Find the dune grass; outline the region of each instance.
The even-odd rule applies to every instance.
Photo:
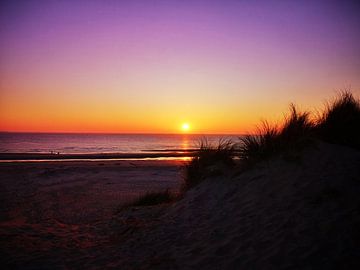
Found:
[[[278,135],[278,131],[276,126],[271,126],[268,122],[264,121],[260,127],[257,127],[257,135],[246,135],[242,138],[240,138],[241,143],[239,149],[239,156],[243,163],[244,162],[249,163],[260,159],[265,158],[271,155],[275,152],[276,144],[276,139]]]
[[[341,144],[359,148],[360,144],[360,102],[349,92],[345,91],[340,93],[338,97],[333,101],[327,104],[324,112],[319,114],[318,118],[311,118],[310,112],[299,112],[296,108],[294,104],[290,104],[290,114],[286,116],[283,124],[279,127],[270,125],[266,122],[259,128],[257,134],[253,135],[248,135],[241,139],[241,144],[239,152],[239,157],[242,163],[250,165],[259,161],[278,154],[289,153],[299,150],[313,140],[322,140],[337,144]]]
[[[262,160],[270,158],[277,155],[284,155],[297,152],[315,140],[321,140],[337,144],[343,144],[357,148],[360,146],[360,101],[353,96],[350,92],[342,92],[337,98],[330,103],[327,103],[325,110],[315,118],[308,112],[299,112],[294,104],[290,104],[290,112],[285,117],[284,122],[280,125],[272,125],[264,121],[255,134],[242,137],[238,145],[229,140],[221,140],[215,145],[211,143],[205,138],[200,141],[198,149],[192,159],[185,167],[184,181],[179,195],[175,195],[169,192],[169,190],[158,192],[149,192],[142,195],[136,200],[125,207],[142,206],[149,206],[172,202],[180,198],[187,191],[200,183],[207,177],[217,175],[221,175],[226,169],[235,165],[234,156],[238,159],[237,164],[240,164],[243,170]]]
[[[353,96],[350,92],[340,92],[340,95],[330,103],[327,103],[325,110],[316,117],[314,117],[308,112],[299,112],[294,104],[290,104],[290,113],[285,116],[284,122],[280,125],[272,125],[264,121],[255,134],[245,136],[241,138],[239,145],[229,140],[221,140],[215,145],[211,143],[205,138],[200,141],[198,149],[192,159],[185,167],[184,181],[180,193],[176,195],[171,193],[169,190],[158,192],[149,192],[142,195],[136,200],[125,207],[140,206],[149,206],[172,202],[180,198],[188,190],[199,184],[207,177],[217,175],[224,173],[224,168],[232,167],[239,164],[245,169],[258,162],[274,156],[295,153],[316,140],[322,140],[332,143],[346,145],[360,149],[360,101]],[[239,160],[235,165],[234,156]]]
[[[233,158],[235,153],[234,149],[235,150],[233,142],[229,140],[220,140],[217,145],[213,145],[205,138],[200,141],[198,150],[195,155],[191,160],[185,167],[185,172],[184,181],[182,189],[185,191],[195,186],[203,180],[206,176],[220,174],[221,172],[220,166],[233,166],[234,162]]]
[[[317,122],[316,128],[317,126],[318,137],[325,141],[332,143],[347,145],[355,148],[360,149],[360,101],[357,99],[349,92],[344,91],[340,93],[338,97],[330,103],[327,103],[324,112],[320,116]]]
[[[311,121],[309,112],[299,112],[296,108],[294,104],[290,104],[290,114],[285,117],[285,121],[281,126],[271,125],[267,122],[263,122],[261,126],[257,128],[257,134],[253,135],[247,135],[241,139],[240,137],[239,158],[243,165],[249,165],[278,154],[286,152],[287,153],[291,152],[305,145],[309,140],[313,134],[314,123]]]
[[[336,99],[326,105],[325,110],[316,117],[308,112],[300,112],[294,104],[290,104],[290,111],[285,117],[284,122],[280,125],[272,125],[264,121],[255,134],[243,136],[240,140],[239,148],[235,148],[235,144],[229,141],[220,141],[217,146],[211,145],[206,139],[202,141],[199,150],[186,167],[185,170],[185,176],[183,189],[186,191],[196,185],[209,175],[209,167],[220,163],[229,166],[234,165],[233,157],[237,157],[242,167],[246,168],[260,161],[277,155],[290,156],[316,140],[321,140],[337,144],[347,145],[355,148],[360,149],[360,101],[353,96],[348,90],[340,93]]]

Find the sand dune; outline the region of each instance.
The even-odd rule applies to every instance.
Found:
[[[360,153],[351,149],[322,143],[315,148],[308,149],[297,157],[278,158],[261,164],[251,170],[238,175],[236,171],[226,172],[224,176],[211,178],[186,194],[184,199],[170,206],[162,215],[158,223],[150,228],[141,229],[135,226],[140,232],[134,234],[125,244],[120,241],[114,255],[119,254],[118,258],[122,266],[127,265],[129,269],[135,268],[144,269],[311,269],[353,269],[360,266],[360,230],[360,207]],[[127,218],[139,218],[131,213],[126,213]],[[119,221],[124,221],[124,216],[118,216]],[[140,218],[137,223],[148,223]]]
[[[63,223],[54,219],[49,227],[59,232],[36,230],[36,223],[29,227],[7,227],[6,222],[1,223],[2,251],[6,253],[8,259],[6,263],[10,266],[59,269],[68,268],[78,269],[82,268],[153,269],[338,269],[352,269],[360,267],[360,214],[360,152],[349,148],[322,143],[318,143],[295,156],[279,157],[259,164],[253,168],[244,172],[233,170],[224,171],[222,175],[209,178],[187,193],[184,198],[172,204],[150,207],[132,208],[100,220],[89,222],[84,226],[77,226]],[[13,239],[22,235],[25,241],[21,247],[13,247]],[[35,249],[36,241],[41,242],[44,238],[49,246]],[[29,250],[33,253],[20,253]]]

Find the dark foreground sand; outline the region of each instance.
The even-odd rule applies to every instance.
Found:
[[[42,205],[48,206],[59,200],[55,192],[44,195],[43,200],[37,201],[37,189],[20,188],[29,179],[39,179],[20,177],[13,183],[10,175],[18,175],[22,167],[3,166],[2,178],[6,177],[7,186],[2,182],[2,193],[7,194],[3,202],[9,202],[2,207],[2,213],[6,213],[1,224],[1,251],[6,265],[14,268],[53,269],[278,269],[360,269],[360,152],[349,148],[320,143],[297,154],[277,158],[264,162],[245,172],[237,170],[223,170],[222,174],[210,176],[202,183],[187,193],[183,199],[171,204],[152,207],[132,208],[110,216],[103,211],[98,220],[81,218],[74,214],[91,212],[91,203],[82,203],[83,207],[76,207],[76,198],[83,197],[80,202],[91,200],[96,206],[99,202],[82,193],[81,185],[68,193],[65,202],[55,203],[61,207],[55,209],[46,207],[42,211],[51,211],[45,215],[38,213]],[[63,208],[75,209],[67,220],[59,214]],[[93,196],[106,197],[94,194],[102,189],[93,189]],[[41,219],[46,216],[52,217],[48,219]]]
[[[81,257],[85,254],[90,257],[89,248],[105,245],[109,240],[109,231],[100,224],[109,223],[118,207],[133,200],[147,191],[156,191],[168,189],[176,192],[181,184],[182,174],[181,169],[182,161],[145,161],[91,161],[27,162],[0,163],[0,258],[9,268],[35,268],[61,269],[66,266],[73,268],[82,268]],[[67,260],[74,262],[68,265]]]

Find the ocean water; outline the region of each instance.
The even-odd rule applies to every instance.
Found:
[[[215,143],[222,139],[229,139],[237,143],[239,136],[233,135],[206,135],[174,134],[169,135],[159,134],[77,134],[55,133],[11,133],[5,132],[0,134],[0,153],[47,153],[76,154],[105,153],[146,153],[157,152],[157,153],[173,151],[190,150],[198,147],[200,140],[206,138],[210,143]]]

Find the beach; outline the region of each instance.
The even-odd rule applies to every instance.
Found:
[[[35,266],[61,268],[63,262],[59,262],[53,265],[51,260],[61,260],[65,257],[74,258],[75,253],[80,258],[80,254],[86,248],[103,244],[101,238],[110,231],[99,232],[99,224],[107,224],[122,205],[130,202],[146,192],[168,190],[176,192],[181,184],[183,160],[126,160],[104,161],[61,161],[0,163],[0,210],[1,260],[5,260],[4,265],[21,268],[32,266],[27,262],[32,261]],[[52,263],[46,264],[49,259]],[[40,261],[36,263],[38,256]]]
[[[29,222],[38,222],[45,219],[54,218],[64,222],[72,222],[83,223],[101,218],[108,214],[112,214],[115,209],[122,204],[135,199],[144,192],[167,190],[176,191],[181,183],[181,169],[182,161],[171,160],[167,161],[133,160],[129,161],[70,161],[48,162],[26,162],[0,163],[2,209],[0,217],[2,221],[25,220]],[[35,213],[29,212],[27,208],[37,211]]]
[[[181,161],[42,162],[1,164],[1,221],[0,225],[2,265],[12,269],[212,269],[306,269],[315,268],[338,269],[343,266],[347,269],[355,269],[360,265],[357,256],[359,249],[359,198],[360,152],[354,149],[323,143],[319,143],[292,156],[276,157],[245,171],[223,167],[215,174],[210,175],[200,184],[172,203],[149,206],[119,209],[119,205],[132,199],[147,190],[179,189],[181,181]]]

